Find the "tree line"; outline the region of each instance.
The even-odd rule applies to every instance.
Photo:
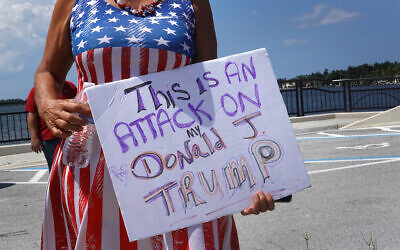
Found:
[[[2,99],[0,100],[0,104],[25,104],[26,100],[21,99],[17,98],[15,99]]]
[[[327,80],[344,79],[370,78],[375,77],[383,77],[400,76],[400,62],[391,62],[387,61],[382,63],[364,64],[357,66],[350,66],[346,69],[328,71],[330,70],[326,69],[322,72],[317,72],[309,74],[301,75],[296,76],[293,80],[314,79],[323,79]],[[285,78],[279,78],[278,81],[285,81],[290,80]]]

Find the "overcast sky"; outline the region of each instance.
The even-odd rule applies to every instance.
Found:
[[[263,0],[255,1],[233,0],[210,0],[212,6],[217,34],[219,54],[220,57],[264,47],[268,50],[275,73],[279,77],[290,78],[300,74],[306,74],[318,71],[340,69],[367,63],[390,61],[400,61],[400,34],[399,30],[400,18],[400,0],[331,0],[325,1],[303,0]],[[0,0],[0,99],[19,98],[25,99],[28,92],[33,85],[33,75],[41,58],[49,22],[55,0],[16,0],[12,1]],[[76,83],[76,74],[74,65],[68,79]]]

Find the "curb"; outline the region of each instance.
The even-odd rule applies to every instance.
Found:
[[[346,113],[334,113],[324,114],[310,115],[298,117],[290,117],[290,121],[293,123],[304,122],[311,121],[315,121],[328,120],[338,118],[367,118],[378,114],[382,112],[348,112]]]
[[[30,143],[20,143],[22,144],[18,144],[4,145],[0,146],[0,156],[4,156],[12,154],[17,154],[33,152],[32,151]]]

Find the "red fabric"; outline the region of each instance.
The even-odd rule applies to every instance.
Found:
[[[66,80],[66,84],[64,84],[62,92],[60,99],[70,99],[75,97],[77,90],[74,84]],[[49,140],[57,138],[51,133],[51,132],[48,128],[43,120],[39,117],[39,127],[42,141],[43,140]],[[34,113],[38,113],[37,107],[35,103],[34,96],[34,88],[32,88],[27,98],[25,110],[27,112]]]

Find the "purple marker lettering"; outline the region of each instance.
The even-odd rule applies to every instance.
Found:
[[[212,120],[212,118],[210,114],[205,111],[200,109],[201,106],[204,102],[204,100],[201,100],[199,104],[198,104],[195,109],[194,106],[190,103],[188,103],[188,107],[197,118],[199,120],[199,124],[202,125],[203,122],[200,116],[200,114],[202,114],[207,117],[211,122]]]
[[[179,128],[184,128],[191,127],[195,122],[194,120],[190,122],[184,123],[182,123],[178,122],[177,117],[179,113],[180,113],[184,111],[182,109],[178,109],[178,110],[174,112],[173,117],[173,121],[176,127],[177,126]]]
[[[233,62],[227,62],[225,66],[225,74],[230,85],[232,83],[230,78],[236,76],[237,76],[238,82],[241,82],[241,80],[238,66]],[[233,69],[232,73],[227,72],[231,70],[228,69],[231,68]],[[233,65],[232,66],[232,67],[229,66]]]
[[[161,175],[163,171],[163,163],[161,155],[155,152],[145,152],[139,155],[132,161],[131,166],[133,176],[139,179],[153,179]]]
[[[158,111],[157,118],[157,122],[160,133],[160,134],[163,138],[164,134],[162,127],[164,124],[169,124],[173,132],[175,132],[175,130],[172,123],[170,118],[169,118],[168,114],[165,110],[161,109]],[[165,120],[163,121],[161,121],[161,117],[163,113],[165,117]]]
[[[221,106],[226,115],[232,117],[236,115],[238,110],[238,105],[236,101],[230,94],[226,93],[227,94],[222,95],[220,100],[221,104]],[[231,112],[230,113],[227,109],[227,106],[225,100],[227,98],[231,99],[232,102],[235,106],[235,110]]]
[[[160,197],[161,197],[166,211],[167,216],[168,216],[175,212],[175,209],[173,204],[172,199],[169,193],[169,191],[173,188],[177,186],[177,182],[170,182],[150,192],[145,196],[142,198],[144,198],[146,203],[149,203],[155,200]]]
[[[163,104],[161,104],[159,99],[158,96],[162,96],[164,99],[167,105],[167,108],[169,108],[171,104],[170,105],[170,101],[167,95],[165,94],[160,90],[156,92],[151,85],[150,87],[149,85],[149,90],[152,98],[155,109],[155,110],[159,110],[157,109]]]
[[[142,138],[144,144],[145,143],[147,142],[147,138],[140,124],[140,122],[144,121],[144,119],[140,118],[134,121],[129,124],[131,126],[136,126],[137,130],[138,130]]]
[[[146,110],[146,109],[144,105],[142,96],[141,96],[139,88],[137,89],[136,90],[137,94],[138,108],[138,113],[144,110]]]
[[[203,78],[209,82],[209,87],[211,88],[216,87],[220,84],[219,83],[218,79],[211,77],[207,76],[211,74],[211,72],[206,72],[203,74]],[[210,80],[212,82],[214,82],[214,84],[210,84]]]
[[[239,90],[238,97],[242,113],[243,112],[245,111],[245,107],[243,99],[245,99],[249,102],[253,104],[259,108],[261,107],[261,102],[259,97],[258,88],[257,84],[254,85],[255,91],[255,95],[256,101],[251,99],[247,96],[241,92]]]
[[[184,155],[181,151],[177,151],[177,155],[179,164],[181,169],[185,168],[184,167],[184,165],[183,160],[184,160],[189,164],[191,164],[193,161],[193,155],[191,153],[189,148],[189,144],[190,140],[186,140],[184,143],[185,150],[187,155]]]
[[[142,119],[146,120],[151,131],[153,136],[153,139],[156,139],[157,137],[157,132],[151,120],[151,117],[156,115],[154,113],[150,113],[152,114],[149,114]]]
[[[123,153],[125,153],[129,150],[129,146],[128,145],[125,141],[129,138],[133,139],[132,140],[133,145],[136,147],[138,146],[138,142],[134,135],[133,131],[131,129],[128,124],[123,122],[120,122],[116,124],[114,128],[114,134],[116,137],[121,147]],[[121,136],[118,131],[120,131],[119,128],[121,126],[125,127],[128,131],[129,132]]]
[[[253,79],[256,79],[256,72],[253,61],[253,57],[251,55],[250,60],[250,67],[247,65],[243,63],[242,64],[242,70],[245,81],[247,82],[248,80],[247,73],[246,75],[245,69],[249,72]]]
[[[206,93],[206,90],[200,78],[198,77],[196,80],[199,90],[199,95],[202,95],[205,91]]]

